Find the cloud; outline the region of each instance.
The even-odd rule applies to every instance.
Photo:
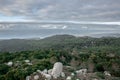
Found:
[[[37,25],[35,27],[31,26],[31,27],[28,25],[27,26],[31,28],[33,28],[36,29],[34,28],[41,29],[66,29],[68,27],[66,25],[62,24],[41,24]]]
[[[53,21],[53,23],[66,23],[70,24],[68,23],[77,24],[92,24],[105,25],[120,25],[120,22],[96,22],[90,21],[92,22],[84,21]],[[86,28],[88,27],[84,27],[82,28]]]
[[[63,26],[62,29],[65,29],[69,26]]]
[[[8,30],[12,29],[13,24],[0,24],[0,30],[7,30],[10,29]]]
[[[1,15],[5,17],[11,16],[11,18],[17,16],[22,16],[23,19],[28,20],[47,20],[78,20],[82,21],[83,20],[87,21],[91,20],[96,21],[119,21],[120,19],[119,12],[120,14],[119,8],[120,10],[120,4],[119,6],[120,0],[91,0],[93,1],[89,0],[34,0],[36,1],[32,0],[0,0],[0,17]]]
[[[40,25],[39,28],[48,29],[59,29],[59,25],[48,24],[46,25]]]
[[[16,38],[14,37],[21,38],[37,37],[44,37],[49,35],[64,34],[79,35],[87,36],[97,34],[103,34],[103,35],[107,33],[109,34],[110,33],[120,33],[120,26],[112,25],[106,25],[92,24],[94,23],[90,24],[82,24],[78,23],[80,24],[77,23],[77,24],[62,22],[62,20],[59,24],[57,20],[57,23],[49,23],[51,22],[47,23],[22,23],[24,24],[20,23],[2,23],[0,24],[2,27],[2,29],[0,29],[0,38]]]
[[[96,25],[94,24],[103,25],[118,25],[119,27],[120,23],[120,22],[108,22],[98,21],[100,22],[96,21],[69,21],[71,20],[64,21],[66,20],[62,21],[56,20],[57,21],[52,20],[48,21],[50,20],[46,21],[47,20],[43,21],[45,20],[41,21],[33,21],[33,23],[44,23],[48,24],[46,23],[58,24],[56,23],[63,24],[91,24]],[[87,27],[82,27],[85,28]]]
[[[80,28],[87,29],[89,27],[83,26]]]
[[[7,27],[0,25],[0,30],[3,30],[7,28]]]

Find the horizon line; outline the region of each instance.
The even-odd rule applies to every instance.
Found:
[[[53,21],[48,21],[42,20],[44,21],[4,21],[6,22],[0,21],[0,24],[91,24],[96,25],[94,24],[99,25],[120,25],[120,21],[71,21],[73,20],[63,21],[65,20],[62,21],[58,20],[60,21],[51,20]]]

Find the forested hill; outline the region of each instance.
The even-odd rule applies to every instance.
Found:
[[[70,50],[74,48],[74,49],[89,48],[99,48],[97,47],[101,48],[99,47],[104,48],[102,47],[111,48],[118,48],[116,49],[120,48],[120,38],[110,37],[95,38],[87,37],[77,37],[70,35],[56,35],[54,36],[49,37],[42,39],[18,39],[2,40],[0,42],[0,51],[3,52],[10,52],[23,51],[30,50],[45,49],[68,49]]]
[[[77,70],[86,69],[88,70],[86,74],[88,79],[84,79],[87,80],[93,80],[94,78],[98,80],[120,80],[120,38],[108,37],[99,38],[83,37],[77,37],[69,35],[54,35],[56,36],[49,37],[42,39],[28,39],[30,40],[24,39],[18,39],[4,40],[0,41],[0,50],[3,52],[0,52],[0,80],[24,80],[28,77],[26,76],[31,76],[31,78],[34,78],[35,75],[38,75],[37,71],[39,70],[40,71],[49,70],[53,68],[54,63],[59,62],[63,63],[63,71],[65,72],[65,76],[66,76],[64,79],[61,77],[57,79],[50,79],[53,80],[66,80],[66,77],[70,75],[72,76],[71,73],[75,73],[75,77],[72,77],[72,80],[77,80],[77,78],[79,78],[83,80],[82,77],[84,78],[86,77],[81,76],[81,72],[79,75],[77,74],[76,73]],[[106,71],[112,76],[109,76],[104,73]],[[45,80],[45,78],[40,79],[38,80]],[[9,51],[10,52],[5,52],[5,51]],[[34,79],[29,79],[32,80]]]

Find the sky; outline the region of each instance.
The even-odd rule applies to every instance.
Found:
[[[25,38],[40,37],[44,37],[52,35],[61,34],[69,34],[79,36],[89,36],[97,34],[116,34],[120,33],[120,0],[0,0],[0,39],[20,38]]]

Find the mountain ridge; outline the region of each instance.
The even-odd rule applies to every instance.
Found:
[[[116,37],[107,37],[95,38],[87,36],[81,37],[79,37],[71,35],[66,35],[66,34],[64,35],[56,35],[49,37],[41,39],[18,39],[2,40],[0,42],[0,51],[3,52],[1,51],[6,52],[10,52],[8,51],[12,52],[13,50],[13,52],[29,50],[44,49],[49,49],[47,48],[51,49],[49,48],[59,49],[59,48],[61,49],[68,48],[70,49],[76,47],[81,48],[85,46],[91,47],[101,45],[99,46],[103,46],[105,44],[108,46],[114,46],[118,45],[118,43],[120,40],[119,36],[118,38]]]

